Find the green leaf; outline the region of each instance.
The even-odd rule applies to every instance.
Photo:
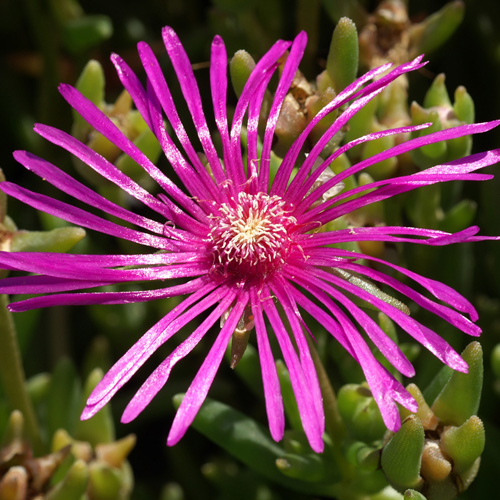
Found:
[[[481,396],[483,377],[483,358],[481,345],[477,342],[471,342],[462,353],[462,357],[467,363],[469,367],[469,373],[454,372],[446,385],[437,397],[432,406],[433,411],[445,424],[459,426],[463,424],[468,418],[477,413]]]
[[[115,440],[115,431],[110,406],[107,405],[91,418],[83,421],[78,421],[75,431],[75,439],[87,441],[94,446],[97,444],[110,442]],[[80,405],[80,411],[84,408],[89,395],[103,377],[103,371],[97,367],[89,375],[85,383]]]
[[[63,42],[66,48],[75,54],[79,54],[93,47],[110,38],[113,33],[113,25],[111,20],[108,16],[102,15],[89,15],[70,20],[64,25],[63,34]]]
[[[232,85],[235,92],[238,97],[240,96],[247,81],[256,64],[254,60],[250,54],[244,50],[240,50],[235,53],[230,62],[230,73]]]
[[[74,366],[71,360],[67,358],[62,358],[55,367],[50,382],[50,388],[47,400],[47,424],[50,437],[60,428],[66,429],[71,435],[78,419],[79,408],[81,395],[81,386]]]
[[[69,226],[48,231],[18,231],[13,234],[11,245],[11,252],[32,252],[36,251],[41,252],[67,252],[83,239],[86,233],[82,228]]]
[[[461,23],[464,15],[465,6],[463,1],[458,0],[447,3],[442,9],[430,16],[421,23],[414,25],[410,31],[410,36],[414,46],[412,52],[415,55],[423,53],[428,54],[442,46],[455,31]]]
[[[192,426],[220,447],[257,472],[267,478],[295,490],[312,494],[320,494],[327,495],[332,493],[332,487],[327,484],[309,483],[284,476],[276,466],[276,460],[286,456],[286,451],[271,439],[267,430],[255,421],[242,413],[224,404],[207,398],[201,408],[193,422]],[[181,404],[184,394],[177,394],[173,400],[176,407]]]
[[[88,466],[83,460],[79,459],[74,462],[65,478],[52,489],[46,496],[46,500],[81,500],[82,495],[85,493],[88,481]]]
[[[326,65],[326,69],[333,84],[334,90],[338,93],[355,80],[358,69],[359,53],[358,36],[356,26],[352,20],[346,17],[342,17],[337,24],[333,32]]]
[[[485,432],[483,423],[477,416],[473,416],[459,427],[450,426],[445,430],[441,436],[441,446],[444,452],[453,459],[453,470],[459,475],[467,471],[482,454],[485,446]]]
[[[419,419],[414,416],[409,416],[403,423],[399,431],[394,434],[392,438],[382,451],[381,462],[382,468],[390,483],[395,487],[400,490],[417,487],[423,482],[420,476],[421,459],[425,440],[424,429]]]

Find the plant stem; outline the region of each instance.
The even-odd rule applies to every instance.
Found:
[[[27,433],[32,443],[33,449],[37,452],[41,452],[43,448],[40,432],[33,406],[26,389],[25,376],[20,353],[15,326],[13,320],[11,313],[7,310],[8,300],[7,295],[0,295],[0,378],[7,399],[13,409],[17,409],[23,413]]]

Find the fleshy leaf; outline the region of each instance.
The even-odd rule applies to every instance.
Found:
[[[469,373],[454,372],[446,385],[433,403],[432,409],[436,415],[446,424],[459,426],[463,424],[468,418],[477,413],[481,396],[483,379],[483,358],[481,345],[477,342],[471,342],[462,353],[462,358],[466,361],[469,366]]]

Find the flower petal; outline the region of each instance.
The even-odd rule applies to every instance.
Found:
[[[170,446],[174,445],[181,439],[192,422],[206,397],[221,362],[230,339],[239,321],[248,302],[248,292],[242,291],[217,337],[213,345],[185,395],[181,404],[177,411],[167,439],[167,444]]]
[[[268,335],[263,316],[263,309],[262,302],[265,300],[273,300],[269,297],[265,298],[258,294],[254,288],[250,288],[250,294],[251,306],[255,324],[257,342],[262,374],[266,408],[271,435],[275,441],[281,440],[284,434],[285,422],[284,410],[277,370],[269,341]]]
[[[221,299],[227,291],[217,288],[216,284],[207,280],[203,287],[193,293],[168,313],[136,342],[105,375],[90,395],[81,416],[82,419],[88,419],[100,410],[135,373],[156,350],[161,345],[168,340],[184,326],[198,316],[205,310]],[[193,306],[198,300],[199,303]],[[192,308],[185,312],[190,307]]]
[[[128,423],[137,417],[151,401],[166,383],[175,364],[186,356],[196,347],[207,332],[222,316],[229,308],[236,297],[236,291],[226,289],[226,294],[217,306],[203,321],[184,342],[181,343],[152,373],[141,386],[125,409],[122,415],[121,422]]]

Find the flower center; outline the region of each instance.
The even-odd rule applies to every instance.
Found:
[[[282,198],[261,193],[254,195],[241,192],[237,200],[233,198],[229,203],[223,203],[219,208],[219,214],[213,217],[212,226],[209,236],[213,248],[214,264],[219,272],[226,276],[231,274],[240,279],[264,278],[280,269],[292,249],[292,240],[290,234],[297,222],[284,208],[285,203]]]

